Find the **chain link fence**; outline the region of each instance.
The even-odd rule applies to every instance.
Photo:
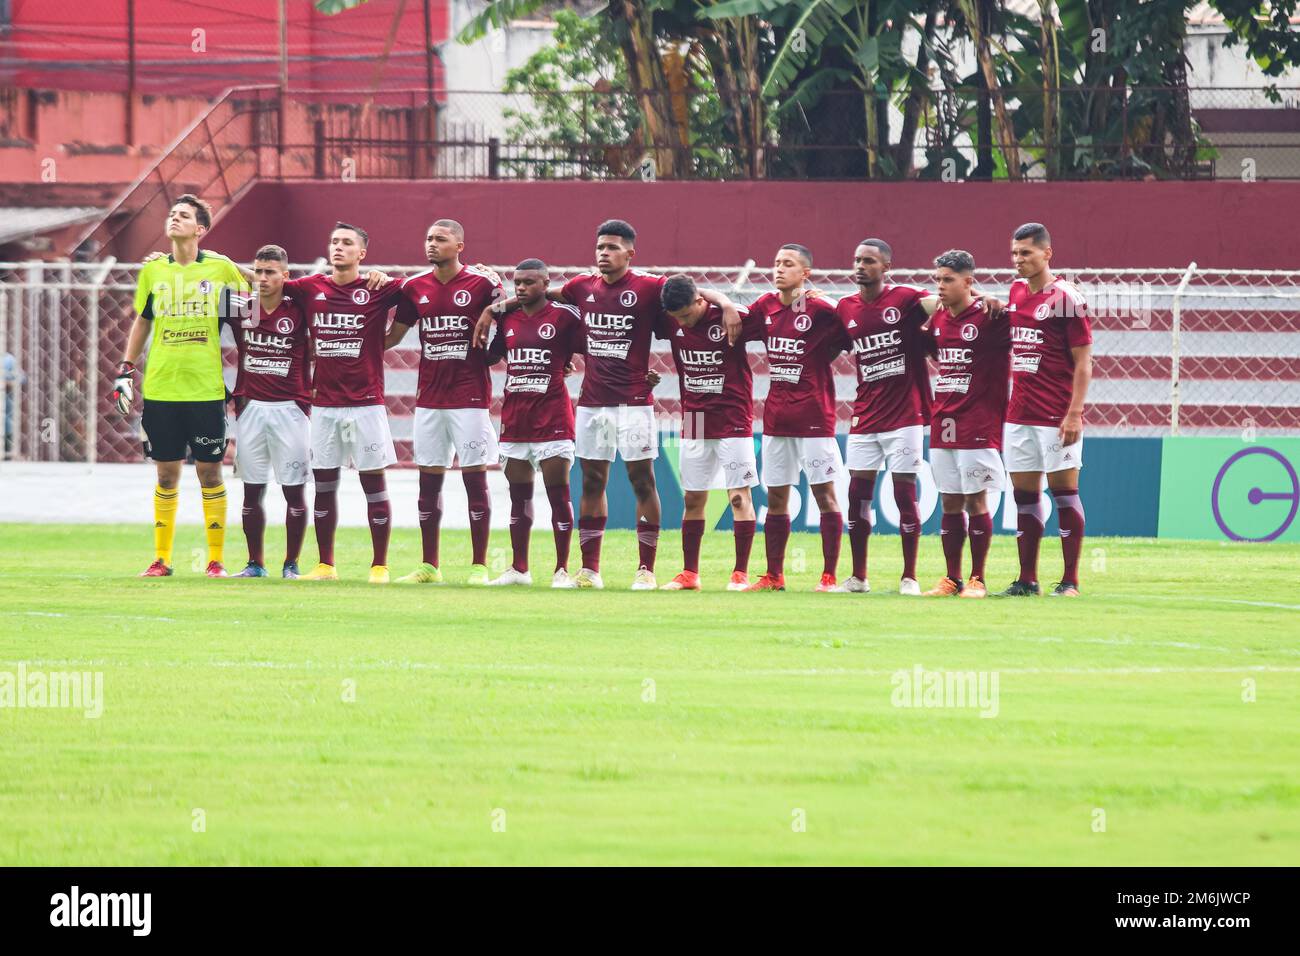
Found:
[[[1193,265],[1183,270],[1065,270],[1060,274],[1076,284],[1089,302],[1094,332],[1094,377],[1085,418],[1091,435],[1238,435],[1250,441],[1257,435],[1300,434],[1300,272],[1200,270]],[[4,389],[4,459],[34,461],[128,462],[142,460],[139,412],[122,419],[105,400],[129,331],[138,266],[108,260],[96,263],[0,263],[0,350]],[[409,463],[419,357],[417,338],[411,336],[387,354],[387,403],[401,461]],[[747,305],[771,287],[765,270],[751,264],[732,267],[650,267],[657,273],[683,272]],[[664,379],[656,389],[656,403],[665,431],[680,421],[676,373],[666,342],[655,340],[652,366]],[[852,359],[843,355],[834,362],[839,428],[847,431],[856,384]],[[826,296],[839,297],[856,293],[849,272],[817,270],[812,281]],[[751,343],[756,420],[760,421],[769,382],[761,343]],[[1014,275],[1010,270],[980,270],[976,275],[982,290],[1004,298]],[[930,286],[930,270],[894,269],[890,280]],[[590,267],[553,268],[552,281],[558,284]],[[503,374],[494,373],[494,415],[499,416]],[[395,277],[420,271],[420,267],[380,266]],[[576,397],[582,381],[581,359],[568,385]],[[227,381],[233,384],[234,352],[227,347]],[[314,270],[319,264],[293,267],[295,276]],[[510,268],[496,268],[508,283]]]

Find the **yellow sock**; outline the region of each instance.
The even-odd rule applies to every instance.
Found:
[[[208,548],[209,562],[221,562],[223,558],[224,538],[226,522],[227,500],[226,490],[224,484],[213,487],[202,487],[203,508]]]
[[[155,530],[155,544],[156,558],[160,559],[166,564],[171,565],[179,488],[166,489],[156,485],[154,494]]]

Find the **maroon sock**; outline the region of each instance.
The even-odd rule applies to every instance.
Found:
[[[556,570],[567,569],[573,529],[573,509],[569,483],[545,486],[551,509],[551,521],[556,550]]]
[[[340,469],[314,469],[313,474],[315,483],[314,514],[314,523],[320,563],[333,566],[334,562],[334,545],[338,516],[337,496]]]
[[[848,508],[845,518],[850,542],[853,571],[851,575],[865,581],[868,573],[868,542],[872,530],[871,519],[871,507],[874,490],[875,479],[874,475],[870,477],[851,477],[848,490]]]
[[[599,570],[601,547],[607,517],[580,517],[578,522],[579,532],[579,541],[582,560],[582,567],[598,573]]]
[[[371,533],[373,554],[372,566],[386,566],[389,541],[391,533],[391,507],[387,490],[385,476],[382,472],[374,474],[361,474],[360,479],[367,503],[367,518]]]
[[[843,516],[838,512],[822,513],[820,517],[820,528],[824,563],[823,574],[836,575],[843,534]]]
[[[486,472],[462,472],[463,481],[467,492],[472,546],[472,563],[478,565],[486,564],[490,525],[491,511]]]
[[[644,568],[653,572],[655,564],[660,525],[640,521],[637,526],[639,553],[639,567]]]
[[[1020,565],[1018,580],[1027,583],[1034,583],[1038,581],[1038,560],[1041,540],[1044,529],[1043,515],[1041,509],[1041,492],[1014,490],[1013,495],[1018,510],[1017,525],[1017,543]]]
[[[439,560],[440,523],[442,515],[442,500],[441,493],[444,480],[444,473],[428,473],[421,471],[419,475],[419,490],[417,504],[423,555],[423,562],[437,568]]]
[[[705,523],[703,519],[683,519],[682,526],[683,570],[698,573],[701,547]]]
[[[533,518],[532,502],[534,487],[532,481],[525,483],[510,482],[509,489],[511,503],[510,526],[510,533],[513,556],[512,566],[517,572],[525,573],[529,571],[528,559],[529,541]]]
[[[902,577],[916,580],[917,572],[916,564],[921,532],[921,523],[916,498],[917,486],[915,481],[901,481],[895,480],[893,484],[894,498],[899,514],[899,528],[903,557],[903,568]]]
[[[941,540],[947,568],[947,576],[955,581],[961,581],[961,565],[966,536],[966,516],[964,512],[952,514],[943,514],[941,520]]]
[[[991,543],[993,532],[993,522],[991,513],[970,516],[968,532],[972,562],[971,577],[985,581],[985,572],[986,560]]]
[[[242,509],[242,524],[248,550],[249,561],[264,566],[264,535],[266,519],[263,503],[263,496],[266,488],[265,484],[244,483],[244,499]]]
[[[735,566],[734,570],[747,573],[749,560],[756,531],[756,519],[734,520]]]
[[[304,485],[281,486],[286,502],[286,538],[285,563],[296,563],[299,559],[307,525],[307,510]]]
[[[768,514],[765,520],[764,532],[767,561],[767,574],[774,576],[783,576],[784,555],[791,530],[791,517],[787,515],[776,515]]]
[[[1064,564],[1062,583],[1078,587],[1078,567],[1085,530],[1085,515],[1077,489],[1060,489],[1052,492],[1057,509]]]

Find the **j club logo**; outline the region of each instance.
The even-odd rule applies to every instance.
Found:
[[[1288,458],[1272,448],[1261,446],[1244,449],[1232,454],[1218,471],[1211,492],[1211,504],[1214,518],[1218,526],[1229,539],[1236,541],[1269,542],[1281,536],[1292,524],[1300,507],[1300,478]],[[1285,502],[1285,507],[1269,504],[1265,502]]]
[[[554,325],[550,323],[545,323],[539,327],[538,333],[541,338],[545,340],[553,339],[556,333],[556,330]]]
[[[1040,303],[1035,309],[1034,316],[1037,321],[1044,321],[1051,315],[1051,306],[1047,303]]]
[[[797,331],[801,333],[808,331],[811,327],[812,321],[809,315],[801,314],[794,319],[794,326]]]
[[[888,324],[897,324],[901,319],[901,313],[899,309],[891,306],[883,310],[882,317],[884,322]]]
[[[977,338],[979,331],[976,325],[970,323],[963,325],[961,331],[961,336],[964,341],[972,341]]]
[[[620,294],[620,302],[623,306],[628,307],[634,306],[637,301],[637,296],[634,290],[626,290]]]
[[[207,279],[199,281],[198,286],[198,290],[200,293],[205,295],[210,293],[212,289],[212,283]]]
[[[352,292],[352,301],[358,305],[366,305],[370,300],[370,292],[365,289],[357,289]]]
[[[281,317],[276,322],[275,327],[278,332],[282,334],[290,334],[294,329],[294,324],[292,319],[288,317]]]
[[[471,298],[471,294],[466,290],[458,290],[453,297],[453,302],[459,307],[467,306],[470,302]]]
[[[708,332],[708,336],[711,341],[716,343],[722,341],[724,334],[723,328],[719,325],[711,326]]]

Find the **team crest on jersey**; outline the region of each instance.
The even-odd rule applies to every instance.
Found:
[[[897,324],[901,319],[901,313],[899,309],[891,306],[884,309],[882,315],[883,321],[889,324]]]
[[[710,328],[708,332],[709,339],[713,342],[721,342],[724,336],[724,329],[719,325],[715,325]]]
[[[453,297],[453,302],[458,306],[463,307],[469,304],[472,295],[466,290],[458,290]]]
[[[1051,306],[1047,303],[1040,303],[1035,309],[1034,317],[1038,321],[1046,320],[1051,315]]]
[[[626,290],[620,294],[620,302],[623,306],[628,307],[634,306],[637,301],[637,296],[634,290]]]
[[[812,322],[811,317],[805,314],[799,314],[794,321],[794,328],[801,333],[807,331],[811,328]]]
[[[208,280],[205,279],[200,281],[197,286],[198,290],[201,294],[207,294],[211,292],[212,288],[212,283]]]
[[[544,323],[539,327],[538,332],[541,339],[548,340],[554,338],[556,331],[555,326],[550,323]]]
[[[370,299],[370,292],[366,289],[357,289],[352,292],[351,298],[353,302],[358,305],[364,305],[368,303]]]
[[[972,341],[977,338],[979,331],[977,326],[971,323],[967,323],[961,327],[961,336],[964,341]]]
[[[288,317],[281,317],[276,321],[275,326],[276,330],[282,334],[289,334],[293,332],[294,328],[294,324],[292,319]]]

